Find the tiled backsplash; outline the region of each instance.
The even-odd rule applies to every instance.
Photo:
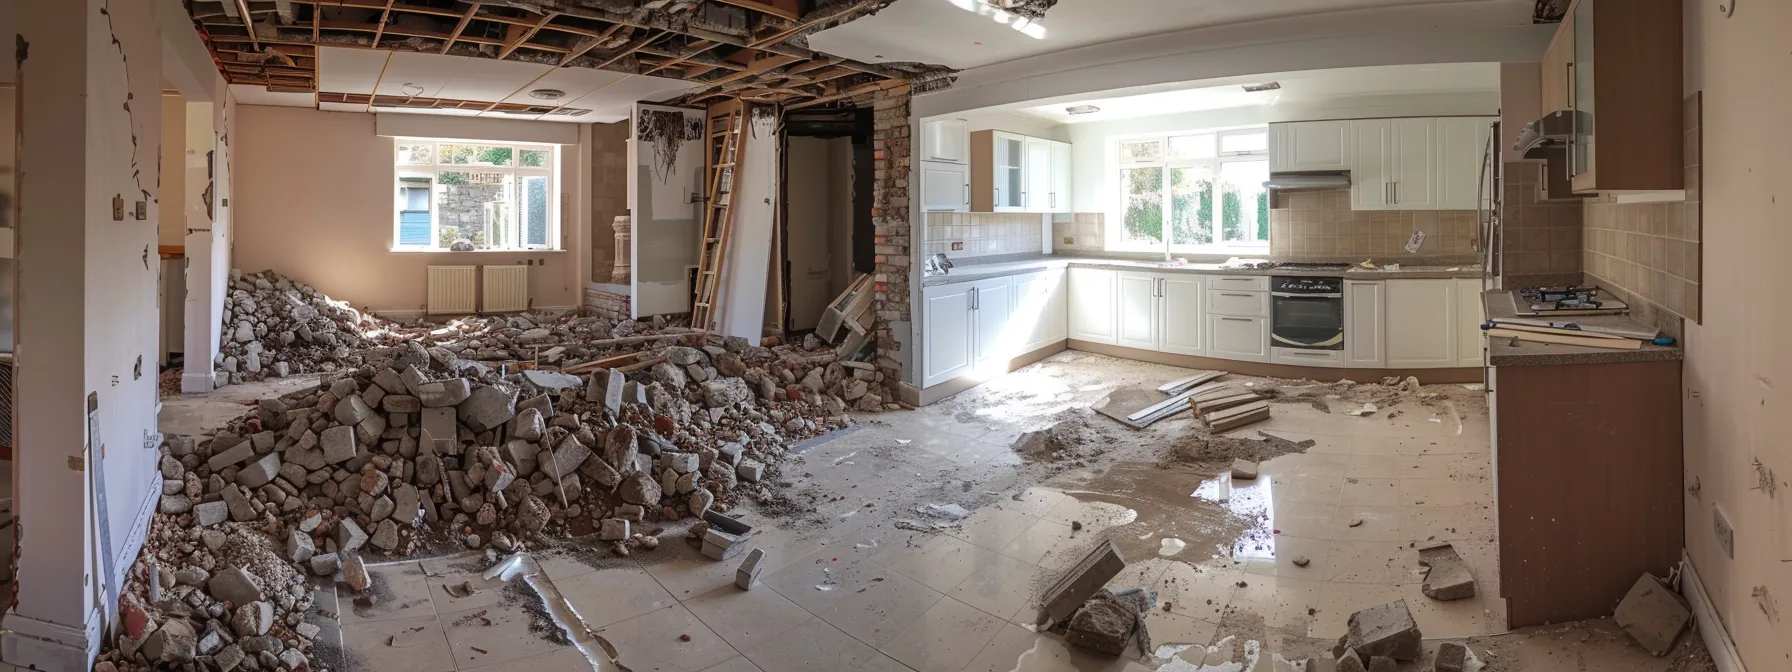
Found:
[[[1632,306],[1633,316],[1677,336],[1674,321],[1661,319],[1660,312],[1698,321],[1701,316],[1702,241],[1701,100],[1697,92],[1685,100],[1685,202],[1619,204],[1603,199],[1585,204],[1585,239],[1584,263],[1587,280],[1615,293]]]
[[[1032,213],[979,213],[929,212],[927,216],[927,236],[924,249],[927,254],[943,253],[954,259],[1028,253],[1038,254],[1042,251],[1043,215]],[[962,249],[953,250],[954,243],[962,243]]]
[[[1401,257],[1475,255],[1476,213],[1472,211],[1351,210],[1349,189],[1273,192],[1270,215],[1271,256],[1278,258],[1298,258],[1331,259],[1360,256],[1399,262]],[[1426,238],[1416,256],[1403,249],[1414,230],[1425,230]]]
[[[1504,176],[1503,216],[1501,222],[1501,264],[1506,286],[1517,288],[1533,286],[1574,284],[1582,270],[1582,205],[1579,201],[1539,202],[1538,166],[1530,163],[1513,162],[1505,165]]]
[[[1074,213],[1068,221],[1054,221],[1053,226],[1053,250],[1102,251],[1105,247],[1104,213]]]

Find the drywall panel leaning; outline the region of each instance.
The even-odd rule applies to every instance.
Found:
[[[777,213],[779,161],[777,110],[771,106],[748,104],[746,132],[733,186],[733,220],[725,254],[715,328],[726,335],[746,338],[756,343],[764,333],[765,308]]]
[[[704,110],[651,105],[637,103],[631,115],[629,207],[634,218],[631,244],[633,316],[637,318],[660,314],[682,313],[690,311],[690,270],[697,265],[697,240],[701,224],[700,212],[704,167]]]

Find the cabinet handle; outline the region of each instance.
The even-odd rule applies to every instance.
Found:
[[[1240,278],[1233,277],[1229,278],[1221,278],[1222,281],[1241,282],[1249,282],[1253,280],[1252,278]]]
[[[963,196],[964,202],[967,207],[967,209],[970,202],[969,187],[966,183],[963,187]]]
[[[1235,321],[1248,322],[1253,321],[1248,318],[1226,317],[1222,317],[1219,319],[1227,321]]]
[[[1231,293],[1220,293],[1221,296],[1239,297],[1246,298],[1253,298],[1251,294]]]

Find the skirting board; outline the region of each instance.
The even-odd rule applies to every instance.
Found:
[[[1682,592],[1690,604],[1695,616],[1695,622],[1699,635],[1710,652],[1718,672],[1747,672],[1726,627],[1717,615],[1716,610],[1689,556],[1683,550],[1682,569]]]
[[[1382,368],[1346,368],[1312,367],[1262,362],[1253,362],[1174,354],[1078,340],[1067,341],[1069,349],[1094,353],[1125,359],[1203,370],[1223,370],[1234,374],[1292,379],[1308,379],[1320,382],[1334,382],[1346,379],[1362,382],[1378,382],[1386,377],[1417,377],[1422,384],[1483,383],[1482,368],[1466,367],[1416,369]]]

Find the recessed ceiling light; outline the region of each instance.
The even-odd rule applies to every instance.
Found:
[[[566,95],[564,91],[556,89],[535,89],[528,92],[529,97],[544,100],[558,100]]]
[[[1071,115],[1081,115],[1092,114],[1100,111],[1099,107],[1092,105],[1076,105],[1065,108],[1066,112]]]
[[[1281,88],[1280,82],[1272,82],[1248,84],[1242,85],[1243,90],[1247,92],[1256,92],[1273,90],[1277,90]]]

